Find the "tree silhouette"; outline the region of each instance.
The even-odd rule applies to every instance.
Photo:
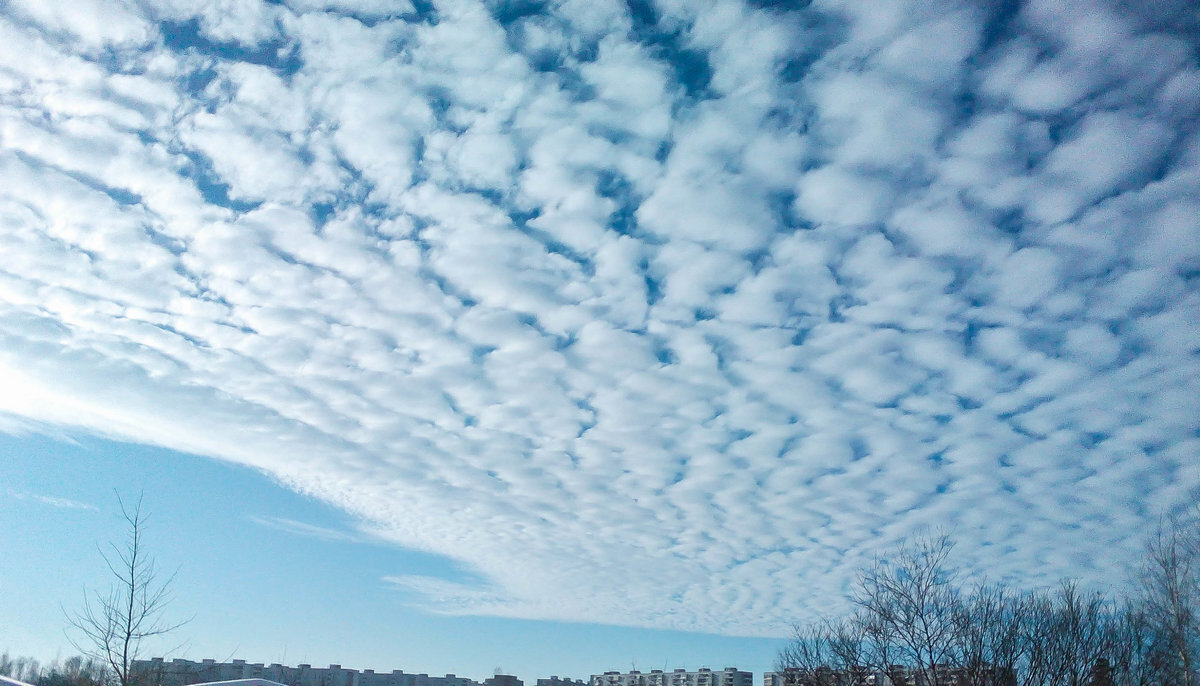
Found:
[[[85,592],[82,609],[67,615],[68,622],[80,633],[77,637],[69,637],[73,645],[87,655],[101,661],[111,668],[114,679],[121,686],[131,686],[134,678],[131,669],[144,640],[174,631],[189,620],[173,623],[164,620],[164,611],[171,598],[170,591],[176,574],[161,577],[153,557],[148,554],[143,541],[147,517],[143,511],[141,495],[134,507],[128,507],[118,494],[120,514],[126,525],[126,537],[122,545],[110,543],[107,549],[101,548],[100,553],[111,575],[110,585],[103,591]]]

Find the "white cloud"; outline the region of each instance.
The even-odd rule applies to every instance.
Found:
[[[328,542],[344,542],[359,543],[365,540],[362,536],[339,529],[324,527],[284,517],[270,516],[251,516],[250,520],[258,525],[292,534],[298,536],[312,538]]]
[[[93,505],[68,498],[24,492],[17,492],[9,490],[7,494],[10,498],[26,501],[32,501],[44,505],[60,509],[75,510],[98,511],[98,508]]]
[[[1032,3],[1007,24],[977,5],[819,2],[798,10],[752,8],[740,2],[660,2],[661,31],[636,28],[622,3],[564,1],[506,28],[473,0],[438,3],[436,23],[407,6],[299,0],[281,4],[175,1],[141,17],[134,6],[87,5],[116,19],[94,26],[31,4],[0,13],[0,348],[0,430],[75,428],[250,464],[355,516],[374,537],[461,560],[479,582],[396,576],[385,579],[443,612],[594,621],[777,636],[809,608],[834,609],[856,565],[918,527],[956,521],[967,563],[993,577],[1050,583],[1064,574],[1112,583],[1144,520],[1134,500],[1164,508],[1196,497],[1198,240],[1200,70],[1185,41],[1151,17],[1061,3]],[[153,22],[197,20],[202,36],[189,50],[173,50]],[[268,517],[259,523],[336,540],[351,534]],[[1009,541],[1017,552],[997,559],[983,543]]]
[[[894,190],[885,183],[864,174],[833,166],[826,166],[807,173],[799,181],[796,202],[796,208],[801,217],[812,221],[854,225],[878,222],[885,216],[891,203]]]
[[[278,36],[276,23],[284,11],[274,3],[242,2],[235,0],[164,0],[154,6],[154,11],[158,16],[179,22],[198,20],[201,32],[211,40],[236,43],[246,47],[258,46]]]
[[[123,48],[148,43],[155,34],[150,22],[138,15],[137,8],[124,1],[82,0],[69,6],[32,0],[14,0],[8,7],[18,17],[32,20],[52,34],[57,33],[82,41],[81,47],[91,52],[107,46]]]

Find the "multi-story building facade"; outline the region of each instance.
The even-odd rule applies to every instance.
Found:
[[[750,672],[739,670],[734,666],[717,671],[705,667],[691,672],[684,669],[676,669],[670,673],[659,670],[651,670],[648,674],[635,670],[624,673],[612,671],[597,675],[592,675],[588,686],[753,686],[753,677]]]
[[[190,686],[215,682],[258,680],[230,686],[272,686],[262,681],[289,686],[525,686],[516,676],[499,674],[480,682],[451,674],[440,676],[407,673],[401,670],[382,672],[344,668],[336,663],[323,668],[301,663],[294,667],[279,664],[249,663],[244,660],[225,662],[154,658],[134,661],[132,669],[141,686]],[[936,675],[894,664],[884,671],[875,671],[864,667],[845,669],[822,667],[812,670],[794,668],[764,673],[762,686],[962,686],[981,681],[1016,686],[1015,672],[985,665],[970,671],[943,664],[937,666]],[[693,672],[684,669],[618,672],[614,671],[593,675],[586,681],[554,676],[537,680],[536,686],[754,686],[752,673],[732,667],[721,670],[702,668]],[[1098,674],[1108,666],[1097,663]]]
[[[556,675],[546,678],[539,678],[536,682],[536,686],[588,686],[588,682],[577,679],[561,678]]]
[[[482,686],[479,682],[452,674],[441,676],[405,673],[401,670],[377,673],[371,669],[360,671],[332,664],[325,668],[302,664],[292,667],[279,664],[248,663],[242,660],[220,663],[208,658],[199,662],[181,659],[166,661],[161,658],[138,660],[133,663],[133,672],[145,681],[146,686],[188,686],[202,683],[243,679],[263,679],[290,686]],[[519,683],[504,686],[524,686]]]

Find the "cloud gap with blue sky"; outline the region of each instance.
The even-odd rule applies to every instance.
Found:
[[[348,513],[367,537],[457,561],[464,578],[398,572],[379,575],[429,612],[781,637],[792,621],[846,608],[846,585],[863,562],[923,527],[951,527],[969,572],[1032,587],[1070,575],[1095,584],[1118,584],[1154,518],[1200,497],[1200,54],[1200,18],[1187,2],[744,2],[737,0],[360,1],[8,0],[0,13],[0,429],[12,434],[78,432],[242,464]],[[294,531],[313,524],[264,513],[262,523]]]

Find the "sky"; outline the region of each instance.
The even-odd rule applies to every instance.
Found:
[[[1188,0],[877,1],[615,0],[0,0],[0,563],[0,648],[27,655],[66,651],[61,614],[100,573],[96,542],[120,536],[113,495],[143,492],[161,565],[179,569],[176,610],[190,617],[179,655],[486,675],[498,667],[529,677],[651,667],[768,668],[791,623],[846,610],[856,570],[919,531],[949,530],[963,574],[1032,589],[1068,576],[1098,587],[1120,587],[1156,519],[1200,498],[1200,14]]]

